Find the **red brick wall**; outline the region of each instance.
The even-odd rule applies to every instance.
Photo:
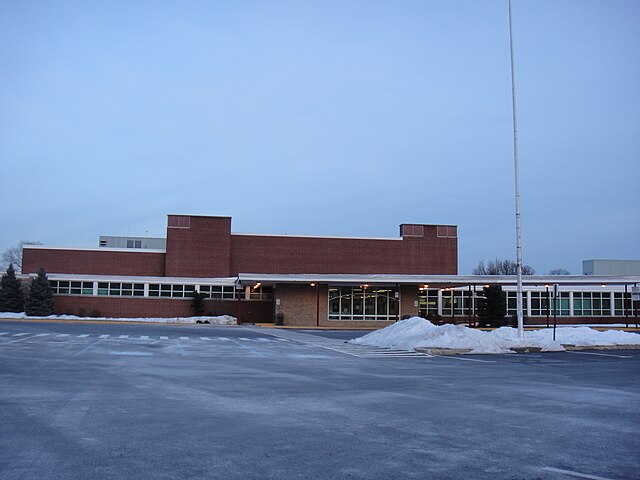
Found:
[[[231,217],[206,217],[190,216],[190,228],[167,228],[166,266],[165,270],[166,276],[175,277],[230,277]]]
[[[164,276],[165,270],[165,254],[136,251],[126,252],[91,250],[41,249],[29,247],[23,250],[23,256],[22,273],[37,273],[40,267],[44,268],[47,273],[91,274],[99,275],[125,275],[148,276]]]
[[[54,296],[55,314],[90,315],[93,310],[99,311],[102,317],[142,318],[147,317],[165,318],[176,317],[187,317],[191,316],[190,300],[147,298],[130,298],[99,296]],[[272,301],[226,301],[204,300],[205,314],[221,315],[226,314],[239,317],[242,323],[268,323],[273,321]]]
[[[437,226],[422,226],[423,237],[406,236],[399,239],[368,239],[268,236],[231,234],[231,217],[212,217],[184,216],[189,228],[167,228],[167,253],[124,252],[53,249],[25,248],[23,259],[23,272],[33,273],[43,266],[48,273],[184,277],[226,277],[244,273],[265,273],[286,274],[307,273],[330,274],[457,274],[457,238],[437,237]]]
[[[330,274],[338,273],[361,274],[457,274],[457,238],[438,238],[435,233],[436,226],[425,226],[425,237],[407,237],[397,240],[322,238],[274,236],[242,235],[235,234],[231,236],[231,274],[244,273],[279,273],[284,274],[307,273]]]

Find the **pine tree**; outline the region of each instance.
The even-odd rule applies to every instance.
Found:
[[[28,316],[48,316],[54,314],[54,304],[52,292],[45,272],[43,268],[40,268],[37,277],[32,282],[30,288],[29,293],[25,302],[25,311]]]
[[[204,300],[208,296],[205,294],[200,292],[194,291],[192,297],[191,308],[193,312],[193,316],[204,316]]]
[[[13,312],[18,313],[24,311],[24,296],[21,287],[21,282],[16,278],[16,274],[12,264],[11,263],[2,277],[0,287],[0,311],[7,312]]]
[[[491,285],[483,288],[483,298],[480,299],[477,312],[479,323],[481,327],[489,326],[496,327],[504,326],[506,324],[505,319],[507,311],[506,296],[500,285]]]

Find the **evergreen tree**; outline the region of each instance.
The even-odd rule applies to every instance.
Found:
[[[52,292],[45,272],[43,268],[40,268],[37,277],[32,282],[30,288],[29,293],[25,302],[25,311],[28,316],[46,316],[54,314],[54,304]]]
[[[481,327],[491,326],[492,327],[498,327],[506,325],[505,319],[507,311],[506,296],[500,285],[491,285],[483,288],[483,296],[479,302],[477,316],[478,314],[479,323]]]
[[[195,291],[192,293],[192,297],[191,308],[194,316],[204,316],[204,299],[208,297],[206,294]]]
[[[24,296],[21,287],[21,282],[16,278],[16,274],[12,264],[11,263],[2,277],[0,287],[0,311],[7,312],[13,312],[18,313],[24,311]]]

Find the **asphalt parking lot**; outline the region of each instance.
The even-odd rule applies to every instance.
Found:
[[[438,357],[344,344],[344,333],[292,331],[252,327],[234,327],[10,322],[0,321],[0,477],[4,479],[156,478],[399,479],[629,479],[640,478],[640,351],[582,352],[512,355]]]

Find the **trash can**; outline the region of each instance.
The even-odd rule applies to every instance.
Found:
[[[282,326],[283,325],[284,315],[283,313],[278,313],[276,316],[276,325]]]

